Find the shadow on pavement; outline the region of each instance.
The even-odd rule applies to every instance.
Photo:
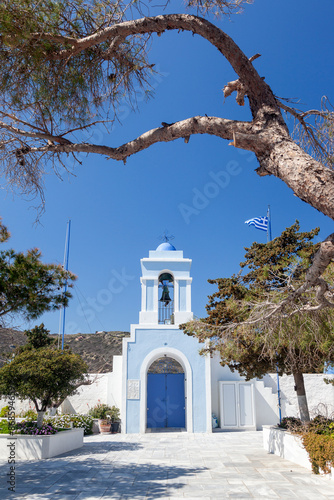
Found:
[[[189,467],[171,464],[158,464],[151,458],[145,459],[141,454],[139,459],[135,452],[143,448],[141,443],[116,441],[101,441],[97,442],[86,442],[84,447],[61,456],[41,461],[20,462],[16,464],[17,487],[14,494],[7,491],[6,478],[8,464],[0,466],[0,498],[24,498],[46,500],[89,499],[100,499],[103,495],[103,500],[111,499],[126,498],[132,499],[137,498],[157,499],[168,495],[182,488],[187,482],[187,478],[208,470],[204,467]]]

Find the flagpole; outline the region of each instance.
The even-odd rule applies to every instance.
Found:
[[[282,420],[281,409],[281,395],[280,390],[279,373],[278,364],[276,364],[277,380],[277,390],[278,400],[279,418],[280,424]],[[267,233],[267,242],[273,241],[272,240],[272,235],[271,220],[271,216],[270,205],[268,205],[267,216],[268,220]]]
[[[267,217],[259,217],[250,219],[244,222],[249,225],[253,225],[256,228],[267,232],[267,244],[272,241],[272,237],[271,218],[270,205],[268,205],[267,213]],[[281,395],[279,381],[279,375],[278,364],[276,364],[277,378],[278,401],[279,412],[279,416],[280,424],[282,419],[281,414]]]
[[[279,414],[279,418],[280,424],[282,420],[281,407],[281,398],[280,387],[279,376],[278,363],[276,364],[277,378],[277,382],[278,404]]]
[[[71,220],[68,220],[67,227],[64,256],[64,262],[63,266],[66,271],[68,271],[69,257],[70,240],[70,236]],[[65,323],[65,313],[66,309],[63,305],[61,319],[62,326],[61,331],[62,329],[62,345],[61,349],[63,350],[64,349],[64,345]],[[63,294],[65,295],[67,290],[67,281],[66,279],[63,290]]]
[[[268,205],[267,216],[268,220],[267,233],[267,242],[271,241],[272,239],[271,221],[271,218],[270,205]]]

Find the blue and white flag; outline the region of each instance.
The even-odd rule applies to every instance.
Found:
[[[244,222],[250,226],[255,226],[255,228],[265,231],[269,230],[268,229],[268,217],[267,216],[263,217],[253,218],[246,221]]]

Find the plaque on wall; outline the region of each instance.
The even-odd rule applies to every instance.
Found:
[[[140,380],[128,380],[127,395],[127,399],[140,399]]]

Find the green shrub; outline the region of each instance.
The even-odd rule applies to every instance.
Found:
[[[74,428],[84,427],[84,435],[92,434],[93,420],[92,416],[82,415],[78,415],[74,414],[70,415],[65,413],[65,415],[55,416],[51,417],[51,416],[44,417],[43,423],[50,423],[56,427],[66,428],[70,428],[72,423]]]
[[[120,409],[115,406],[111,407],[105,404],[98,403],[96,406],[89,410],[89,414],[92,418],[103,419],[107,419],[111,421],[112,422],[118,421],[120,418]]]
[[[301,419],[294,417],[284,417],[281,421],[281,422],[278,426],[281,428],[286,429],[292,432],[295,432],[301,430],[302,424],[303,426]]]
[[[320,415],[316,417],[308,423],[307,428],[307,432],[311,432],[315,434],[324,435],[329,435],[333,433],[333,426],[334,422],[333,420]]]
[[[6,418],[8,415],[9,406],[7,406],[9,405],[5,406],[1,409],[0,414],[0,418]]]
[[[85,435],[92,434],[93,423],[93,419],[91,416],[87,415],[70,415],[71,419],[72,424],[73,422],[73,427],[77,428],[79,427],[83,427],[84,429],[84,433]]]
[[[303,424],[300,419],[293,417],[285,417],[282,421],[279,427],[286,429],[293,433],[296,433],[300,435],[304,446],[309,456],[313,472],[318,475],[321,470],[325,473],[329,473],[334,465],[334,420],[318,415],[311,421]]]
[[[0,434],[9,434],[10,432],[8,425],[8,421],[7,420],[4,420],[0,421]]]
[[[24,418],[28,421],[37,421],[37,412],[32,409],[30,409],[22,413],[22,418]]]
[[[331,467],[334,467],[334,435],[324,435],[318,434],[311,432],[307,432],[302,435],[302,440],[305,448],[309,455],[312,467],[313,473],[318,474],[321,470],[325,473],[331,473]]]

